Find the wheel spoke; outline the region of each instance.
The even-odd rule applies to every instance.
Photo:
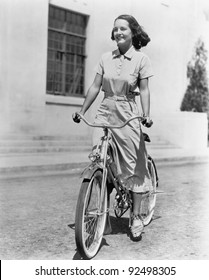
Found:
[[[85,233],[87,232],[87,237],[86,235],[85,242],[88,249],[92,244],[94,241],[96,226],[96,219],[92,219],[92,221],[91,222],[87,224],[87,230],[86,229]]]
[[[101,237],[101,235],[99,235],[99,231],[97,230],[98,226],[99,228],[98,221],[100,218],[97,216],[89,220],[85,223],[85,239],[86,247],[88,248],[93,245],[97,243]]]

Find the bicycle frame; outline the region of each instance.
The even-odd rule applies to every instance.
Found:
[[[104,149],[101,154],[104,157],[102,158],[103,162],[102,166],[103,172],[102,184],[101,193],[101,201],[103,201],[104,195],[104,191],[106,187],[107,178],[108,170],[111,177],[113,183],[116,189],[118,194],[122,197],[122,195],[117,184],[115,179],[117,179],[112,172],[111,168],[108,168],[107,159],[107,153],[110,136],[109,129],[113,128],[114,129],[120,129],[127,125],[130,122],[135,119],[139,119],[141,122],[145,119],[143,117],[139,116],[134,116],[126,121],[121,125],[120,126],[103,124],[94,124],[87,121],[84,116],[78,113],[78,116],[88,125],[92,127],[103,128],[104,134],[105,135],[101,138],[104,142],[103,149]]]

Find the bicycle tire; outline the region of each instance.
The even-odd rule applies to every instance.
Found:
[[[152,191],[149,192],[142,195],[142,198],[140,211],[140,215],[143,221],[143,223],[145,226],[149,224],[151,221],[154,213],[154,209],[156,204],[156,196],[157,181],[158,179],[155,165],[153,160],[150,156],[148,159],[148,167],[152,181],[152,187],[153,185]]]
[[[105,187],[104,199],[101,207],[101,211],[99,210],[100,204],[100,198],[102,182],[102,171],[97,169],[90,179],[86,180],[86,179],[83,180],[79,194],[76,208],[75,225],[75,237],[77,248],[81,256],[85,259],[90,259],[94,257],[97,253],[101,245],[103,234],[105,229],[107,213],[107,190]]]

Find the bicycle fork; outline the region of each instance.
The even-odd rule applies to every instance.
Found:
[[[103,141],[104,145],[102,145],[103,148],[101,152],[101,158],[102,156],[101,160],[103,160],[103,170],[102,183],[101,190],[100,201],[103,202],[104,198],[105,191],[107,179],[107,169],[106,165],[107,161],[107,157],[108,141],[108,132],[106,129],[105,133],[105,137],[104,135]],[[100,212],[102,208],[102,203],[100,205],[100,210],[99,208]]]
[[[103,169],[102,182],[100,199],[100,205],[99,212],[102,216],[102,205],[104,201],[105,190],[106,191],[107,191],[106,187],[108,170],[107,169],[107,159],[108,141],[108,130],[106,129],[104,129],[105,133],[105,135],[103,138],[103,144],[105,144],[100,146],[102,146],[101,157],[102,162],[103,160],[103,164],[102,169]],[[103,234],[110,234],[112,231],[112,229],[109,214],[109,203],[108,203],[106,211],[107,214],[106,219],[106,223],[105,228]]]

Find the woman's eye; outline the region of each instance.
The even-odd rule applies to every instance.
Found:
[[[125,28],[115,28],[114,27],[113,32],[124,31],[127,29]]]

